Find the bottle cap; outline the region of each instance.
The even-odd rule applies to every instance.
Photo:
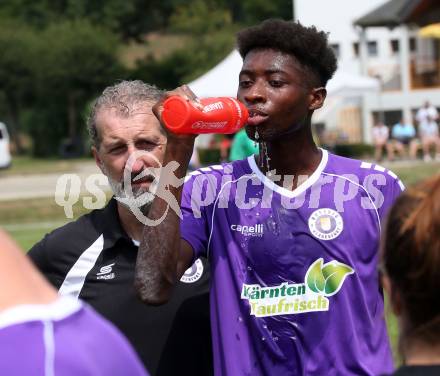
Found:
[[[187,122],[191,112],[190,105],[186,100],[180,97],[176,96],[172,96],[165,100],[163,105],[162,120],[171,131],[181,129]]]

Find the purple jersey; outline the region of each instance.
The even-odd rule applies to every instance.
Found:
[[[258,169],[253,156],[241,161],[201,169],[194,172],[187,178],[182,199],[183,220],[181,226],[182,237],[192,245],[196,258],[206,253],[211,261],[211,316],[215,373],[220,375],[375,375],[392,371],[393,367],[383,311],[383,297],[379,283],[377,267],[381,220],[389,207],[404,188],[396,175],[380,166],[332,155],[323,149],[321,164],[310,177],[299,177],[303,182],[293,191],[275,184],[278,176],[267,177]],[[293,177],[286,177],[282,186],[291,186]]]
[[[146,376],[147,374],[128,342],[112,325],[98,315],[91,309],[81,304],[75,299],[64,297],[49,305],[22,305],[0,312],[0,374],[11,376],[33,375],[38,376],[93,376],[124,375]]]

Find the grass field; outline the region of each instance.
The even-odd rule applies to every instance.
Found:
[[[13,201],[4,201],[0,202],[0,227],[4,227],[24,250],[27,250],[47,233],[60,226],[88,212],[82,205],[82,196],[77,202],[73,207],[73,219],[66,218],[63,207],[57,205],[53,198],[15,200]]]
[[[388,168],[398,175],[407,187],[408,186],[412,185],[430,176],[433,176],[440,173],[440,163],[426,163],[420,162],[418,163],[413,163],[405,165],[401,165],[397,164],[396,165],[390,164],[384,164],[384,166]]]

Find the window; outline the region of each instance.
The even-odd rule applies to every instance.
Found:
[[[367,45],[368,56],[376,56],[378,55],[378,51],[377,42],[375,41],[369,41],[368,40]]]
[[[382,119],[384,123],[386,125],[391,127],[402,119],[403,113],[403,111],[398,109],[393,109],[395,110],[379,111],[374,111],[372,116],[376,119]]]
[[[394,39],[390,41],[391,49],[393,54],[397,54],[398,53],[400,48],[399,41],[400,40]],[[409,46],[410,52],[416,52],[417,44],[416,38],[411,37],[410,39],[409,37]]]
[[[340,45],[337,43],[332,43],[334,44],[330,44],[330,46],[333,50],[336,57],[337,58],[341,57],[340,56]]]
[[[409,46],[410,52],[416,52],[417,46],[416,38],[412,37],[410,38],[409,39]]]
[[[376,41],[368,41],[367,44],[367,52],[368,56],[377,56],[378,54],[378,46]],[[354,56],[357,57],[359,56],[360,52],[360,47],[359,42],[354,42],[353,44],[353,48]]]
[[[399,50],[399,40],[395,39],[393,40],[390,41],[390,42],[392,54],[398,54]]]
[[[353,44],[353,48],[354,56],[357,57],[359,56],[359,42],[354,42]]]

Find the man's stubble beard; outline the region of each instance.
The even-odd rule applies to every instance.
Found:
[[[144,215],[148,214],[151,204],[154,199],[157,188],[157,184],[154,182],[151,183],[149,188],[137,187],[131,186],[131,192],[127,190],[127,193],[124,186],[124,180],[123,178],[119,181],[112,179],[106,167],[103,164],[102,169],[104,174],[108,179],[109,185],[114,195],[118,202],[131,211],[132,211],[131,207],[136,207],[140,209]]]

